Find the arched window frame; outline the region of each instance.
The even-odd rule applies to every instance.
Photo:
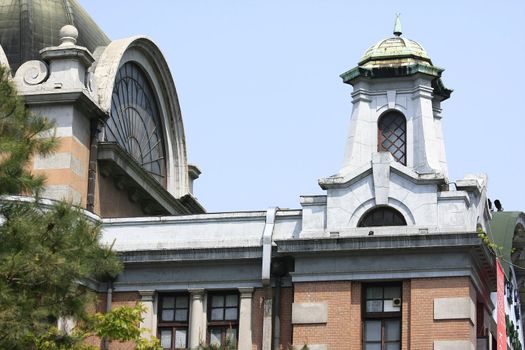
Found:
[[[370,227],[393,226],[406,226],[407,224],[406,220],[402,213],[395,209],[389,206],[377,206],[372,208],[364,213],[358,222],[357,227]],[[374,223],[370,223],[370,221],[377,220],[381,219],[377,216],[381,213],[383,221],[385,218],[385,214],[389,214],[393,216],[391,222],[386,222],[386,221]],[[373,217],[376,216],[376,218]]]
[[[384,113],[378,118],[377,127],[378,132],[377,135],[378,140],[377,147],[378,152],[390,152],[396,161],[404,165],[407,165],[407,129],[405,116],[400,112],[396,110],[389,110]]]

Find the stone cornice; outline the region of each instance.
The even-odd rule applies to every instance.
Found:
[[[86,89],[68,89],[66,90],[59,89],[55,90],[33,90],[27,91],[21,90],[19,94],[23,99],[25,103],[29,106],[31,106],[65,104],[72,104],[87,112],[85,116],[91,119],[97,118],[105,120],[108,116],[93,99]]]
[[[192,201],[191,209],[187,208],[181,201],[174,197],[154,179],[126,152],[115,143],[104,143],[100,142],[98,146],[98,160],[102,167],[101,172],[113,176],[124,176],[123,187],[131,191],[133,187],[139,190],[138,196],[153,201],[156,205],[161,207],[165,214],[191,214],[193,210],[200,210],[197,212],[203,212],[202,207],[195,205],[196,201]]]

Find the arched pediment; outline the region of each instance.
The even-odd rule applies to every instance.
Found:
[[[96,63],[94,74],[100,107],[107,113],[111,113],[112,101],[115,85],[120,68],[128,62],[138,66],[147,78],[159,109],[165,153],[167,178],[165,184],[167,190],[174,196],[179,198],[189,193],[188,167],[183,122],[175,86],[169,67],[161,51],[153,41],[144,36],[137,36],[114,41],[109,44],[101,53]]]

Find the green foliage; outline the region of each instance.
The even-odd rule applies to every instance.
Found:
[[[64,334],[55,327],[60,317],[71,317],[83,324],[98,324],[106,333],[111,330],[110,321],[98,323],[90,320],[92,316],[87,313],[88,306],[94,302],[94,295],[85,285],[92,278],[110,278],[121,272],[122,266],[116,255],[110,248],[99,246],[100,226],[89,221],[79,209],[65,203],[44,207],[37,198],[33,201],[12,202],[4,201],[0,203],[0,349],[20,350],[35,349],[48,350],[89,349],[80,343],[86,334],[78,333],[70,335]],[[35,156],[49,155],[57,146],[57,140],[53,133],[54,125],[47,119],[29,112],[10,81],[7,68],[0,66],[0,195],[38,194],[44,183],[44,177],[30,174],[30,161]],[[128,337],[138,332],[122,332],[122,337]],[[137,349],[144,350],[159,349],[140,345]]]
[[[235,343],[230,337],[226,337],[225,342],[225,343],[221,345],[207,344],[200,344],[198,348],[198,350],[236,350],[237,348]]]
[[[142,339],[139,325],[141,321],[141,313],[145,310],[141,304],[137,304],[134,308],[124,306],[116,308],[104,314],[98,313],[89,316],[85,322],[81,323],[69,334],[60,331],[55,327],[51,328],[48,333],[36,338],[34,342],[36,350],[95,350],[99,348],[85,344],[84,340],[90,336],[94,336],[112,341],[125,342],[131,342],[135,344],[135,350],[162,350],[158,339],[153,337],[150,340]]]
[[[105,314],[99,313],[95,314],[92,320],[92,332],[101,337],[123,342],[140,338],[140,330],[137,326],[141,320],[141,315],[144,307],[139,304],[135,308],[123,307],[116,308]]]
[[[501,258],[503,255],[503,247],[500,246],[493,242],[483,230],[479,229],[478,232],[478,236],[487,247],[488,248],[497,256],[495,257]]]
[[[125,306],[116,308],[104,314],[98,313],[91,317],[84,327],[79,327],[78,332],[83,333],[83,336],[92,335],[112,341],[116,341],[123,342],[130,341],[135,343],[135,350],[162,350],[159,340],[152,336],[150,340],[141,338],[141,332],[139,325],[142,320],[142,314],[145,310],[143,305],[139,303],[133,308]]]
[[[0,301],[0,348],[13,349],[28,349],[32,339],[48,333],[57,319],[63,316],[72,316],[79,320],[87,319],[86,307],[94,301],[93,294],[83,284],[92,277],[115,276],[121,271],[121,264],[115,254],[108,248],[99,246],[100,227],[86,220],[81,212],[67,204],[60,203],[50,208],[43,208],[35,203],[4,203],[0,208],[0,214],[5,220],[0,227]]]
[[[15,88],[9,78],[9,69],[0,65],[0,195],[11,194],[18,194],[24,192],[38,192],[44,184],[44,177],[31,174],[29,167],[31,159],[35,154],[44,155],[50,154],[57,147],[57,138],[51,133],[55,125],[44,117],[32,113],[27,110],[23,102],[18,96]]]

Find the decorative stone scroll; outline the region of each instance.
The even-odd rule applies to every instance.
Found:
[[[37,85],[43,83],[47,79],[49,71],[47,66],[44,62],[37,60],[30,60],[21,65],[14,76],[16,81],[25,85]]]

